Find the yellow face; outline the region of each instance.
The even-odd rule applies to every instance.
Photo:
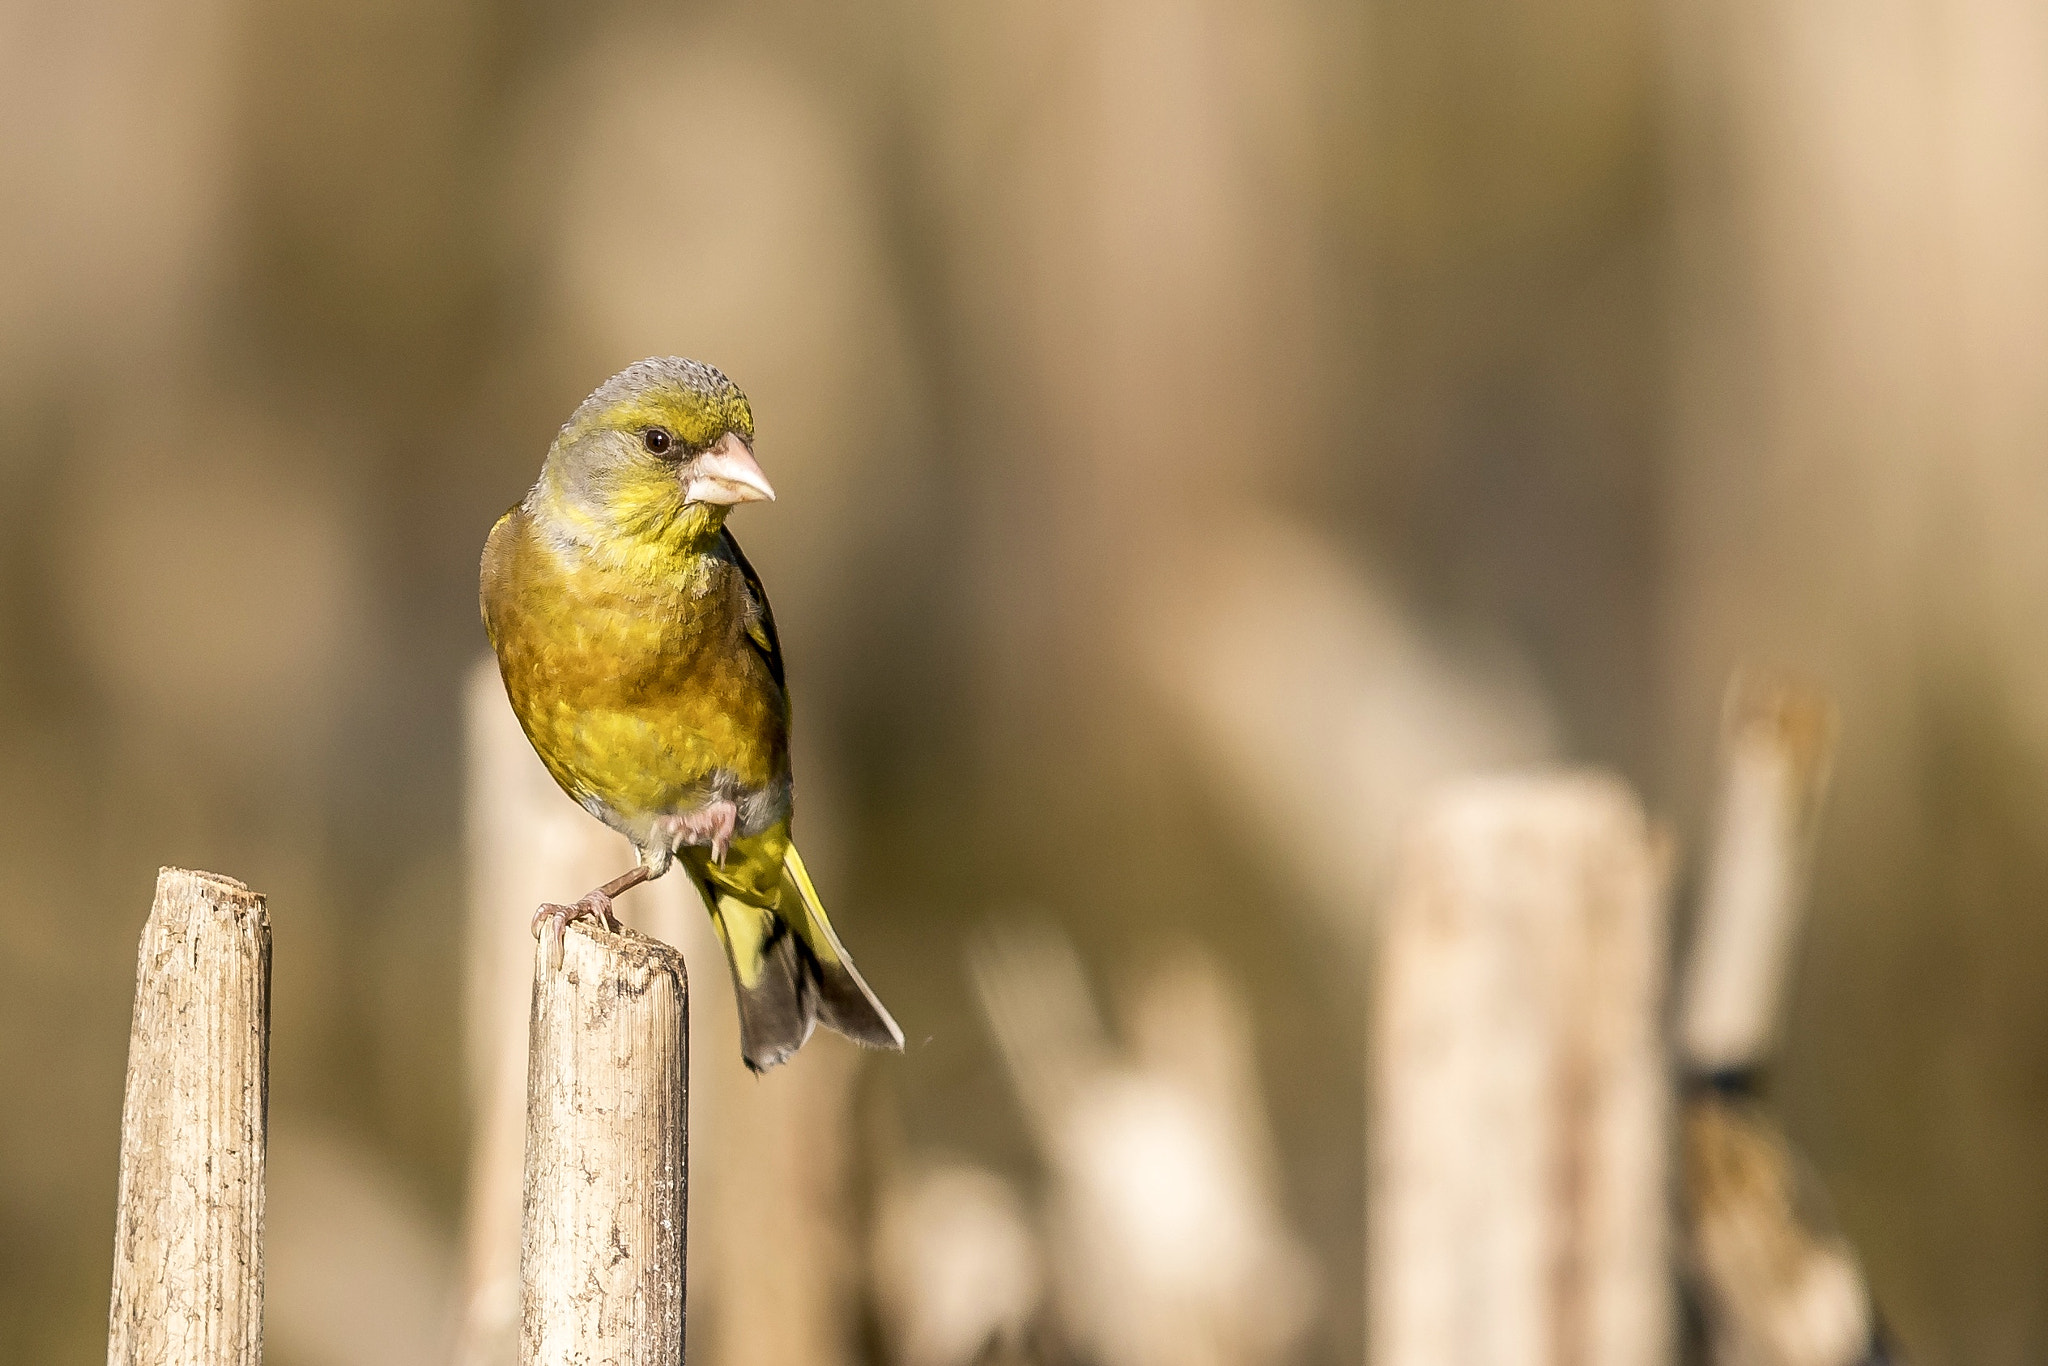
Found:
[[[684,359],[664,358],[639,362],[601,385],[577,410],[555,440],[529,508],[584,540],[657,541],[676,548],[715,536],[731,504],[774,496],[752,453],[753,417],[746,396],[719,371]]]

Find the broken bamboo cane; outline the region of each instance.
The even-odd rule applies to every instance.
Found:
[[[264,899],[236,880],[207,873],[163,868],[140,943],[122,1122],[116,1238],[108,1342],[108,1366],[260,1366],[263,1293],[262,1254],[266,1141],[270,931]]]
[[[682,958],[673,949],[628,930],[617,934],[578,923],[567,929],[560,967],[549,968],[545,945],[536,945],[531,1021],[521,1271],[524,1284],[520,1357],[523,1366],[589,1361],[628,1366],[679,1366],[683,1353],[687,1168],[687,983]]]

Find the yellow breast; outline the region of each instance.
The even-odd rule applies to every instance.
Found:
[[[720,782],[755,791],[787,780],[787,699],[747,632],[753,607],[743,575],[730,561],[708,551],[588,556],[543,535],[530,515],[517,508],[499,521],[486,548],[482,577],[482,608],[514,711],[544,763],[570,796],[637,839],[654,816],[691,810]]]

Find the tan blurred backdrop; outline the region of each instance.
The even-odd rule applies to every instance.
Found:
[[[489,523],[530,481],[555,426],[604,375],[651,352],[711,360],[749,391],[779,502],[735,522],[773,592],[797,695],[802,830],[843,930],[911,1040],[856,1078],[854,1212],[887,1162],[968,1160],[1032,1189],[1040,1161],[976,1007],[966,950],[977,931],[1025,918],[1064,926],[1107,999],[1142,1002],[1146,970],[1202,948],[1245,1000],[1283,1215],[1314,1267],[1294,1359],[1362,1359],[1364,945],[1392,834],[1421,784],[1453,769],[1554,756],[1615,766],[1696,852],[1722,683],[1739,661],[1805,668],[1843,699],[1844,738],[1773,1096],[1822,1178],[1908,1351],[1932,1366],[2048,1357],[2048,290],[2048,11],[2026,0],[1637,6],[1617,0],[1168,0],[572,5],[542,0],[100,0],[60,7],[6,0],[0,26],[0,1361],[88,1360],[104,1332],[133,946],[160,862],[222,870],[269,894],[275,927],[270,1357],[278,1366],[435,1361],[454,1299],[463,1168],[461,686],[480,652],[474,564]],[[889,1359],[857,1303],[848,1359]]]

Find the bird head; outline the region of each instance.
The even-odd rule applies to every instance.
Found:
[[[750,404],[736,385],[717,369],[691,360],[667,356],[639,361],[605,381],[579,406],[553,442],[535,496],[542,509],[599,535],[689,542],[715,534],[732,505],[776,497],[752,452],[754,428]]]

